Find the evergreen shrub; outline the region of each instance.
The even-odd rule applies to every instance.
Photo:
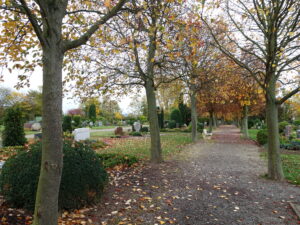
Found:
[[[169,129],[173,129],[176,128],[176,121],[174,120],[170,120],[168,123],[168,127]]]
[[[257,138],[257,142],[261,145],[265,145],[266,144],[268,140],[267,141],[268,137],[267,130],[263,129],[264,130],[259,130],[257,133],[256,140]]]
[[[63,147],[64,156],[63,161],[64,165],[63,166],[59,197],[59,209],[78,209],[82,207],[94,204],[102,195],[104,186],[107,180],[107,174],[102,165],[101,161],[96,153],[87,145],[77,142],[75,144],[69,141],[65,141]],[[33,211],[34,207],[41,162],[41,151],[42,147],[41,142],[39,142],[30,146],[28,151],[21,152],[7,160],[2,169],[0,177],[0,183],[1,193],[10,205],[17,208],[24,208]]]
[[[63,118],[62,128],[64,132],[70,132],[71,134],[72,130],[72,117],[68,115],[65,115]]]
[[[18,107],[11,107],[6,109],[5,114],[3,121],[4,125],[4,129],[2,135],[2,144],[4,147],[9,146],[23,146],[26,142],[25,134],[24,129],[22,118],[22,113],[20,108]]]

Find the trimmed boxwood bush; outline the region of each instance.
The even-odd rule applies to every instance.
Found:
[[[260,145],[265,145],[267,142],[268,137],[267,130],[263,129],[265,130],[259,130],[256,137],[257,141]]]
[[[77,209],[87,205],[93,204],[99,199],[102,194],[105,183],[107,179],[107,174],[102,165],[101,161],[97,155],[89,146],[82,143],[75,143],[75,146],[69,141],[65,141],[63,148],[64,154],[64,163],[60,188],[59,199],[59,209]],[[34,207],[37,186],[40,169],[41,155],[41,143],[37,143],[30,146],[30,150],[21,152],[7,160],[2,169],[0,181],[1,192],[5,199],[14,207],[27,209],[32,211]]]

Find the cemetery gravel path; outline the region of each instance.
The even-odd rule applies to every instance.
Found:
[[[254,142],[240,139],[241,134],[237,128],[230,126],[223,126],[215,131],[212,140],[207,140],[190,147],[190,149],[185,156],[185,163],[178,164],[180,169],[180,178],[185,180],[185,185],[177,179],[172,182],[177,190],[177,195],[183,197],[183,199],[177,199],[173,207],[179,208],[177,215],[179,224],[247,224],[251,225],[256,224],[269,225],[290,224],[300,224],[290,206],[288,202],[296,202],[300,203],[300,188],[285,182],[276,182],[260,177],[267,172],[267,162],[260,157],[259,148]]]
[[[300,202],[300,187],[284,182],[276,182],[260,177],[266,173],[267,164],[265,160],[260,157],[259,148],[253,141],[241,139],[239,130],[232,126],[223,126],[215,131],[211,139],[202,140],[185,148],[179,155],[159,165],[146,164],[143,168],[139,168],[133,173],[123,173],[117,180],[117,188],[110,188],[114,200],[106,198],[93,219],[101,224],[151,224],[210,225],[233,225],[237,224],[252,225],[280,225],[284,224],[295,225],[300,223],[288,202]]]

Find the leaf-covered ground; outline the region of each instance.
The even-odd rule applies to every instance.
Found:
[[[300,188],[286,182],[281,183],[268,180],[260,177],[266,172],[266,163],[259,155],[258,147],[252,143],[239,138],[237,129],[230,127],[221,127],[210,140],[201,141],[195,145],[191,145],[175,157],[159,165],[153,165],[148,163],[140,164],[133,168],[114,170],[110,172],[111,180],[106,189],[103,199],[97,206],[69,213],[64,212],[59,224],[138,224],[179,224],[183,225],[202,224],[218,225],[223,224],[273,224],[300,224],[290,206],[288,202],[300,202]],[[12,224],[29,224],[31,220],[30,215],[13,209],[11,221],[6,207],[5,212],[1,211],[3,225],[3,217]],[[24,223],[17,223],[18,218]]]

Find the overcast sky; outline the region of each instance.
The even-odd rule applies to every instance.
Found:
[[[42,70],[43,69],[39,68],[31,75],[30,80],[30,87],[25,87],[21,89],[17,90],[17,91],[25,93],[29,90],[32,89],[37,90],[41,85],[42,87]],[[15,87],[18,82],[17,74],[19,73],[12,71],[14,72],[10,73],[8,71],[3,73],[3,76],[4,82],[0,82],[0,86],[4,87],[8,87],[16,91]],[[70,109],[78,108],[79,104],[79,101],[74,98],[73,99],[71,94],[70,94],[63,99],[63,111],[66,112]],[[129,105],[131,100],[130,97],[126,97],[122,98],[119,98],[119,106],[121,107],[122,113],[128,114],[130,110]]]

